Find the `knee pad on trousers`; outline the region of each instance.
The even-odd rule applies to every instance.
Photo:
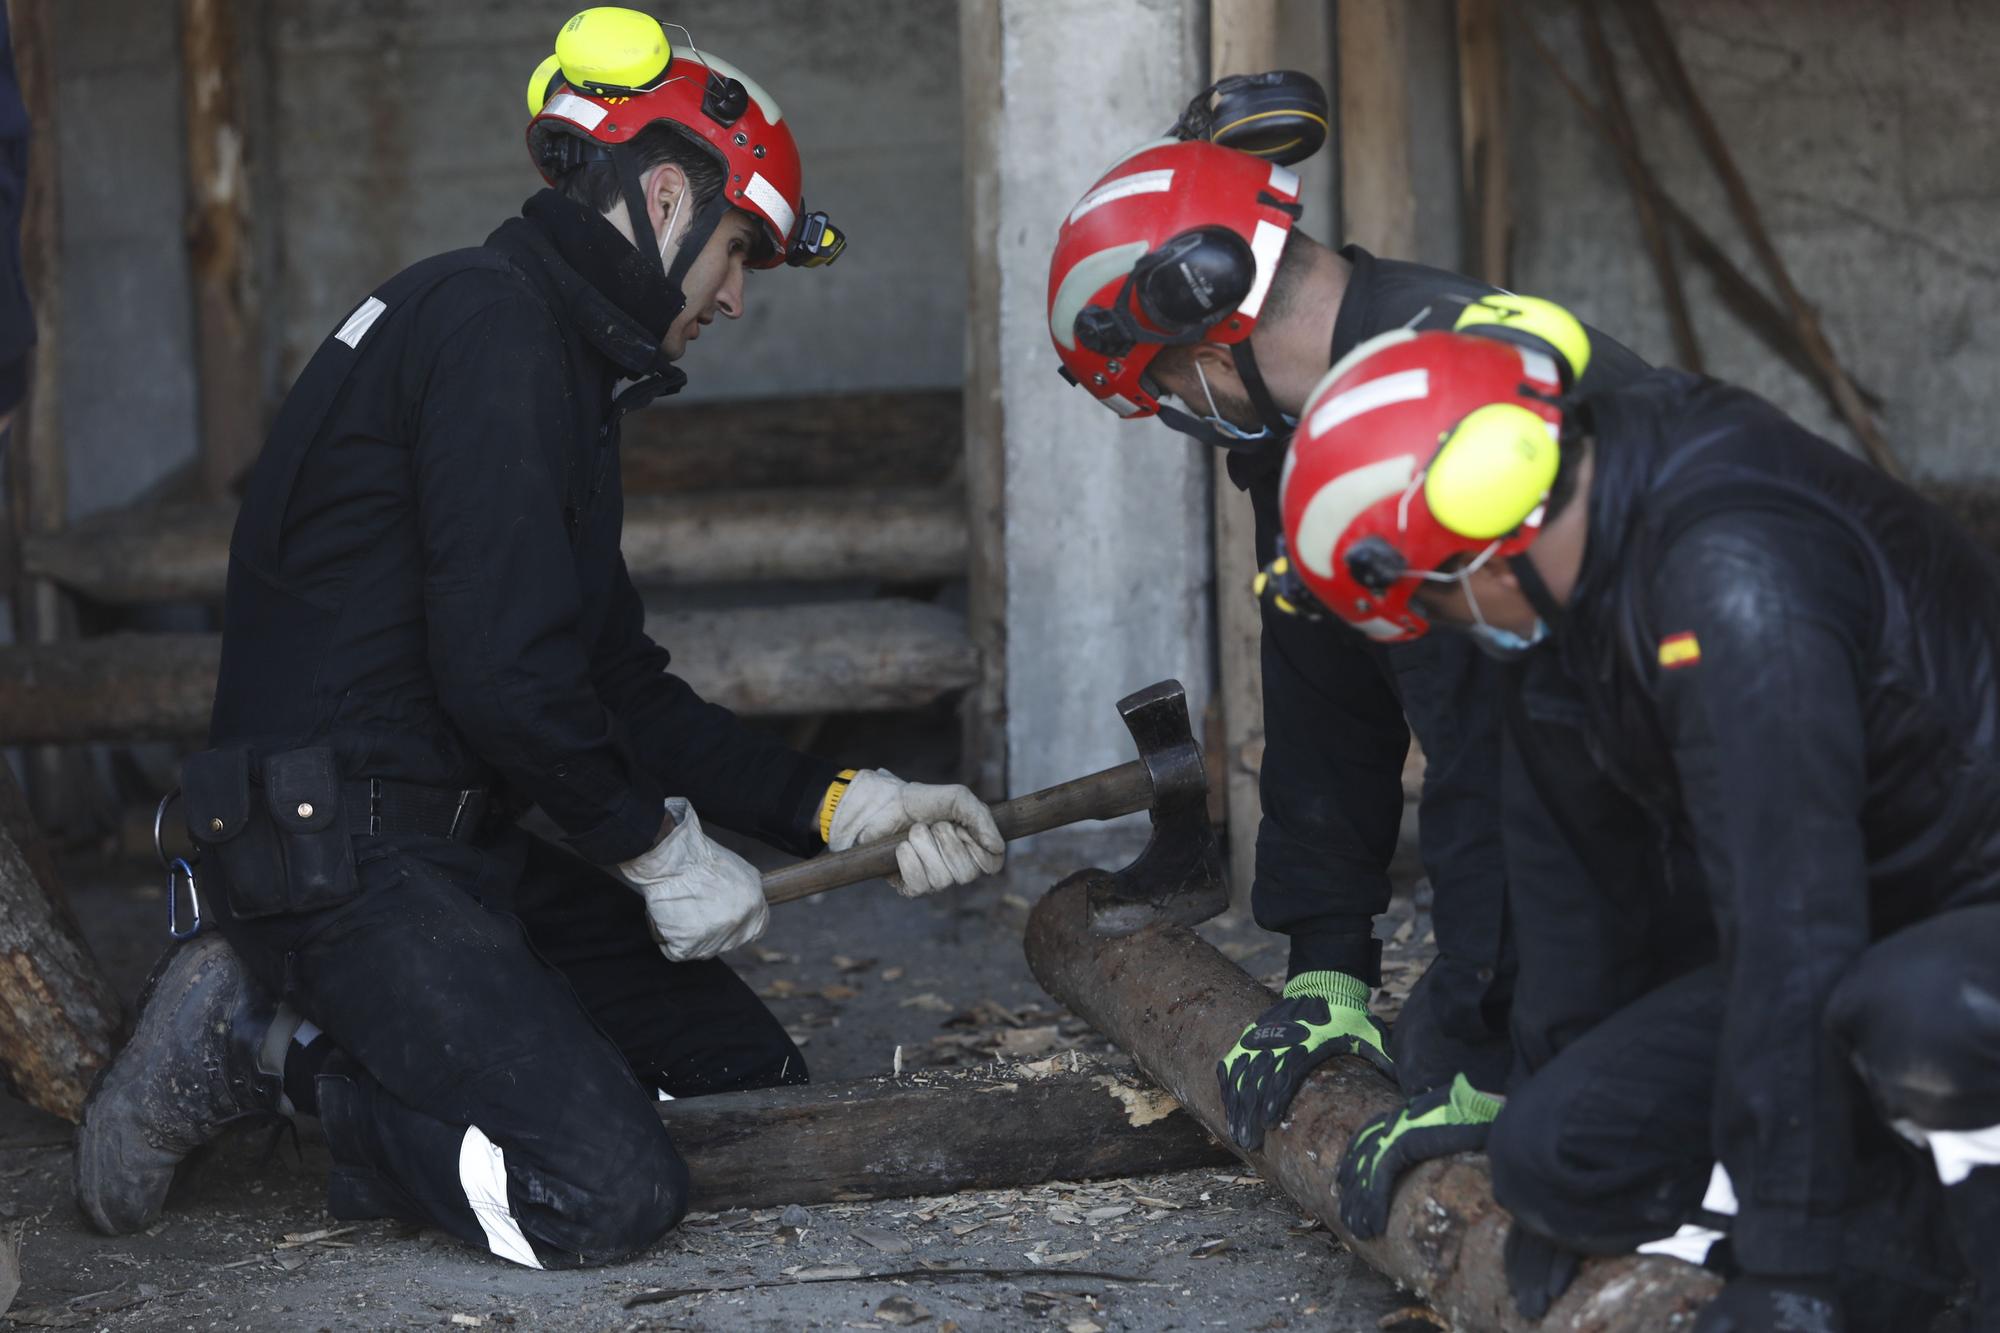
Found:
[[[1487,1147],[1495,1198],[1507,1209],[1541,1234],[1560,1238],[1564,1229],[1560,1223],[1579,1187],[1563,1161],[1561,1142],[1564,1119],[1558,1100],[1540,1095],[1536,1080],[1530,1079],[1513,1093],[1490,1130]]]
[[[1871,949],[1836,987],[1827,1004],[1827,1028],[1845,1045],[1854,1066],[1884,1117],[1891,1122],[1908,1122],[1928,1130],[1965,1130],[2000,1124],[2000,996],[1989,992],[1978,980],[1930,956],[1919,937],[1906,946],[1897,936]]]
[[[617,1151],[607,1152],[602,1164],[605,1170],[583,1185],[582,1210],[564,1209],[573,1213],[570,1226],[580,1262],[590,1264],[613,1262],[634,1256],[653,1246],[682,1220],[688,1209],[690,1182],[688,1167],[656,1119],[649,1132],[634,1133]]]

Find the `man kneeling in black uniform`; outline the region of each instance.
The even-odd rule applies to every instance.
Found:
[[[93,1092],[78,1145],[77,1197],[97,1228],[122,1235],[157,1218],[179,1161],[236,1118],[317,1113],[334,1158],[329,1206],[342,1219],[392,1216],[432,1225],[528,1267],[601,1262],[643,1250],[681,1218],[688,1174],[656,1115],[655,1098],[805,1081],[805,1063],[777,1020],[716,955],[761,933],[767,914],[756,870],[705,836],[696,814],[799,854],[900,837],[898,888],[913,896],[998,870],[1005,847],[986,808],[964,788],[910,785],[878,770],[847,773],[760,736],[668,674],[620,555],[619,419],[685,380],[673,363],[716,315],[742,314],[744,268],[827,263],[843,243],[822,215],[803,214],[797,144],[766,93],[718,58],[671,50],[658,22],[633,10],[590,9],[569,22],[530,87],[530,150],[551,185],[480,246],[406,269],[352,311],[300,375],[256,467],[232,544],[223,660],[208,750],[184,766],[182,798],[220,930],[170,952],[150,982],[135,1035]],[[567,852],[514,827],[531,803],[563,829]]]
[[[1560,1051],[1508,1098],[1487,1140],[1497,1197],[1516,1215],[1516,1240],[1611,1254],[1700,1226],[1726,1233],[1727,1288],[1696,1325],[1703,1330],[1837,1330],[1846,1316],[1842,1278],[1869,1265],[1910,1286],[1950,1264],[1949,1243],[1925,1244],[1927,1226],[1938,1221],[1981,1286],[1976,1328],[2000,1331],[2000,645],[2000,580],[1986,553],[1932,505],[1736,388],[1672,371],[1599,393],[1571,396],[1547,351],[1454,333],[1389,335],[1314,392],[1297,438],[1282,500],[1287,535],[1304,587],[1339,618],[1419,629],[1440,622],[1526,645],[1548,637],[1588,696],[1588,734],[1607,774],[1696,854],[1688,893],[1704,893],[1721,938],[1721,960],[1663,984]],[[1387,1137],[1472,1125],[1481,1109],[1443,1103],[1377,1131]]]

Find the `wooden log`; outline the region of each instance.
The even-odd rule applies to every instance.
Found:
[[[1458,0],[1456,8],[1456,40],[1460,100],[1461,168],[1467,272],[1495,286],[1510,288],[1512,226],[1506,106],[1506,53],[1501,39],[1499,0]]]
[[[1412,173],[1408,95],[1408,16],[1403,0],[1341,0],[1337,17],[1339,147],[1342,173],[1341,194],[1346,239],[1382,256],[1403,259],[1415,258],[1416,210]]]
[[[967,369],[962,401],[962,457],[968,534],[968,625],[983,664],[982,678],[967,695],[961,713],[961,776],[982,797],[997,798],[1007,790],[1007,610],[1005,416],[1002,394],[1000,215],[1000,129],[1004,104],[1003,8],[999,0],[963,0],[958,8],[963,133],[965,242],[967,273]]]
[[[684,494],[699,490],[778,487],[919,486],[943,484],[956,474],[961,462],[962,400],[957,390],[923,390],[684,404],[673,401],[628,416],[622,428],[621,459],[627,492]]]
[[[1360,1061],[1340,1059],[1321,1067],[1300,1090],[1286,1122],[1268,1132],[1261,1151],[1239,1155],[1302,1207],[1313,1213],[1371,1265],[1430,1302],[1456,1326],[1507,1333],[1558,1330],[1574,1333],[1631,1333],[1677,1327],[1718,1290],[1714,1276],[1678,1260],[1649,1255],[1590,1261],[1543,1322],[1531,1325],[1516,1312],[1505,1281],[1502,1253],[1509,1220],[1493,1198],[1485,1160],[1471,1153],[1425,1164],[1412,1171],[1397,1190],[1386,1235],[1368,1242],[1355,1239],[1340,1223],[1336,1188],[1337,1169],[1350,1137],[1368,1118],[1397,1106],[1401,1097],[1390,1082]],[[1084,884],[1070,881],[1047,894],[1030,915],[1025,944],[1029,965],[1045,989],[1136,1058],[1138,1066],[1220,1138],[1228,1133],[1214,1072],[1216,1058],[1276,998],[1187,928],[1158,927],[1117,939],[1098,938],[1088,929]]]
[[[180,0],[180,35],[186,152],[185,163],[189,201],[186,240],[195,313],[197,392],[201,432],[201,475],[207,495],[224,496],[255,459],[263,438],[263,380],[260,361],[261,311],[253,252],[249,181],[245,153],[247,118],[238,71],[242,64],[236,33],[234,0]]]
[[[937,488],[765,490],[634,496],[627,504],[622,543],[630,574],[642,587],[758,580],[882,580],[903,583],[956,578],[966,567],[966,525],[956,492]],[[94,601],[115,604],[221,600],[225,586],[234,504],[155,505],[99,515],[60,532],[27,537],[22,556],[26,569]]]
[[[60,904],[53,865],[30,818],[26,803],[7,766],[0,763],[0,1063],[11,1091],[24,1102],[76,1122],[96,1072],[109,1060],[122,1019],[120,1003],[85,944],[73,918]]]
[[[749,715],[884,711],[922,706],[977,679],[978,662],[959,615],[938,606],[902,600],[882,600],[671,613],[648,617],[648,632],[675,653],[674,669],[705,697]],[[66,744],[93,741],[185,740],[206,731],[220,656],[220,636],[195,634],[120,634],[43,646],[0,648],[0,744]]]
[[[1049,1181],[1115,1177],[1210,1166],[1231,1161],[1230,1155],[1168,1096],[1145,1082],[1124,1062],[1057,1057],[1052,1067],[991,1065],[974,1070],[930,1070],[889,1078],[724,1094],[661,1104],[661,1116],[691,1169],[694,1208],[752,1207],[945,1194],[960,1190],[1024,1187]]]

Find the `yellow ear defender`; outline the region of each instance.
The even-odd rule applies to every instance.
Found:
[[[1514,342],[1523,334],[1544,344],[1561,358],[1573,384],[1582,378],[1589,364],[1591,351],[1589,337],[1581,323],[1565,309],[1545,299],[1496,292],[1466,306],[1454,326],[1454,331],[1492,334]]]
[[[1560,450],[1555,431],[1545,418],[1519,403],[1490,403],[1469,413],[1447,435],[1431,463],[1424,482],[1425,499],[1433,516],[1452,533],[1474,540],[1495,540],[1509,535],[1530,518],[1545,499],[1558,473]]]
[[[558,69],[571,88],[598,96],[626,96],[655,88],[666,73],[672,58],[672,48],[662,25],[652,16],[633,9],[605,5],[581,11],[571,18],[558,33],[555,53],[542,62],[531,79],[526,95],[531,115],[539,115]]]

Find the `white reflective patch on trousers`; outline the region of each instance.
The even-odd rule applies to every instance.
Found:
[[[1948,1187],[1963,1182],[1975,1168],[2000,1165],[2000,1125],[1965,1131],[1927,1130],[1908,1121],[1896,1121],[1893,1127],[1906,1138],[1929,1149],[1935,1161],[1940,1181]]]
[[[1667,1255],[1698,1265],[1704,1263],[1713,1245],[1723,1238],[1723,1232],[1689,1223],[1680,1227],[1674,1235],[1638,1246],[1638,1253]],[[1733,1217],[1739,1209],[1732,1183],[1724,1167],[1718,1162],[1714,1166],[1701,1206],[1704,1211]]]
[[[487,1239],[490,1249],[495,1255],[530,1268],[539,1269],[543,1267],[511,1212],[507,1196],[507,1179],[503,1149],[491,1142],[477,1126],[469,1126],[462,1141],[459,1158],[459,1172],[467,1200]]]

